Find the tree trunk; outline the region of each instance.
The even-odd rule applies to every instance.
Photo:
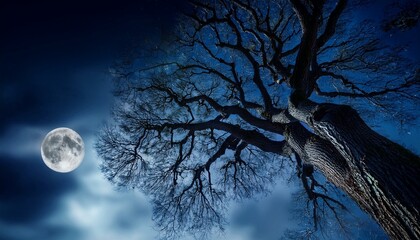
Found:
[[[420,239],[420,158],[404,148],[380,135],[368,127],[355,111],[349,106],[329,104],[318,105],[310,101],[297,105],[289,104],[290,113],[296,118],[307,123],[314,130],[315,134],[311,133],[298,123],[292,124],[286,130],[285,137],[292,148],[308,162],[313,165],[326,176],[328,180],[344,191],[379,223],[392,239]]]

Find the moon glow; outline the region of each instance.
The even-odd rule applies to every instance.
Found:
[[[78,167],[81,163],[84,157],[84,143],[80,135],[76,132],[71,129],[67,128],[56,128],[47,134],[42,143],[41,150],[41,155],[44,162],[49,168],[57,172],[63,173],[72,171]]]

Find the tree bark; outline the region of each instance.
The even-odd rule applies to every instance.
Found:
[[[364,210],[376,220],[392,239],[420,239],[420,158],[401,146],[380,135],[367,126],[354,109],[346,105],[323,104],[319,105],[307,100],[297,105],[289,104],[289,111],[296,118],[307,123],[313,129],[314,133],[309,132],[299,123],[290,124],[286,131],[286,139],[291,147],[309,163],[313,165],[326,176],[328,180],[344,191]]]

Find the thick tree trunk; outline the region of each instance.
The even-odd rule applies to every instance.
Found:
[[[420,158],[404,148],[380,135],[368,127],[355,111],[349,106],[328,104],[318,105],[308,101],[298,106],[291,104],[290,113],[296,118],[309,124],[315,134],[311,133],[297,123],[291,124],[286,131],[286,139],[293,149],[307,161],[313,165],[327,177],[329,181],[346,192],[358,205],[372,216],[393,239],[420,239]]]

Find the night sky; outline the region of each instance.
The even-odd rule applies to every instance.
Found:
[[[151,208],[145,196],[140,193],[118,191],[105,180],[99,169],[100,160],[96,155],[93,146],[97,132],[109,118],[113,101],[111,77],[108,72],[109,67],[124,51],[149,39],[156,41],[170,33],[176,22],[176,15],[186,4],[174,1],[155,1],[143,0],[136,3],[117,1],[90,2],[84,1],[12,1],[0,3],[0,188],[0,239],[153,239],[157,234],[153,227]],[[299,221],[294,221],[288,211],[292,201],[291,193],[298,188],[297,184],[284,185],[286,179],[279,179],[279,184],[274,188],[271,196],[233,205],[230,215],[231,225],[227,227],[226,239],[278,239],[286,228],[296,228]],[[51,130],[58,127],[69,127],[78,132],[85,141],[86,154],[83,164],[73,172],[65,174],[53,172],[43,164],[40,154],[40,145],[45,135]],[[419,153],[420,147],[416,141],[420,136],[418,126],[409,131],[401,131],[384,124],[376,127],[381,133]],[[384,235],[374,223],[354,207],[360,226],[351,228],[352,235],[360,239],[381,239]],[[420,41],[418,28],[398,36],[411,36],[410,42]],[[410,45],[409,55],[420,56],[419,46]],[[387,42],[399,42],[395,37],[385,36]],[[381,14],[379,9],[375,14]],[[212,238],[219,239],[219,235]]]

